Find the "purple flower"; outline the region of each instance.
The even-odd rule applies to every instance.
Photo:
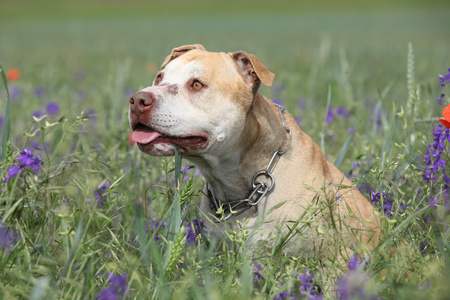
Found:
[[[419,284],[419,289],[424,290],[428,289],[431,283],[432,282],[428,282],[425,286],[423,286]]]
[[[283,103],[281,99],[277,98],[276,98],[272,100],[273,102],[274,103],[278,105],[282,105],[282,103]]]
[[[94,196],[97,201],[98,199],[98,205],[102,206],[110,199],[110,195],[107,191],[110,185],[108,181],[107,180],[104,184],[97,188],[94,192]]]
[[[298,108],[302,110],[303,109],[306,107],[307,102],[305,98],[300,98],[298,101]]]
[[[315,300],[319,300],[323,299],[323,295],[317,294],[316,285],[317,284],[313,283],[314,273],[312,272],[308,273],[306,269],[304,269],[303,272],[299,278],[300,285],[297,291],[292,288],[277,295],[274,299],[297,299],[299,298],[304,299]]]
[[[126,281],[127,274],[125,273],[119,274],[121,275],[116,276],[112,273],[108,273],[108,279],[109,285],[105,288],[97,295],[97,299],[100,300],[111,300],[122,299],[126,298],[127,286],[127,279]]]
[[[294,296],[288,295],[287,291],[283,291],[285,292],[282,292],[275,296],[274,300],[284,300],[288,299],[289,296],[289,299],[296,299],[292,297]]]
[[[0,130],[3,126],[4,122],[4,118],[1,114],[0,116]]]
[[[327,125],[331,123],[335,118],[335,115],[332,107],[330,107],[327,113],[326,119],[326,123]]]
[[[444,75],[440,75],[439,73],[440,85],[441,90],[446,84],[450,82],[450,72],[450,68],[448,69],[449,73],[448,73]]]
[[[45,114],[41,111],[34,111],[32,114],[33,117],[39,118],[43,116]]]
[[[97,115],[95,110],[93,109],[89,109],[88,111],[84,113],[84,116],[86,116],[90,119],[94,121],[96,120]]]
[[[262,279],[262,275],[261,275],[260,271],[262,271],[262,267],[259,264],[255,263],[253,265],[253,278],[254,282],[256,280],[260,280]]]
[[[285,86],[282,84],[278,84],[273,87],[273,92],[277,94],[283,93],[282,92],[285,90]]]
[[[372,190],[372,195],[371,200],[372,204],[379,209],[383,209],[384,214],[389,218],[393,218],[392,212],[393,208],[393,202],[391,199],[387,198],[385,191],[382,191],[382,193],[374,193]],[[381,194],[383,197],[383,201],[381,201]]]
[[[378,299],[374,293],[370,289],[369,277],[365,273],[358,269],[354,270],[351,270],[346,273],[343,278],[339,279],[337,283],[338,287],[338,299],[342,300],[361,299],[373,300]]]
[[[365,264],[366,266],[370,264],[364,259],[360,261],[359,259],[358,261],[358,256],[355,254],[353,254],[353,255],[348,262],[348,266],[349,270],[355,270],[360,266]]]
[[[9,181],[12,178],[17,176],[21,170],[20,166],[11,166],[13,167],[9,167],[8,171],[8,175],[4,181],[5,183]]]
[[[164,228],[168,225],[167,224],[165,221],[161,223],[160,223],[159,219],[149,219],[149,223],[146,226],[147,230],[146,228],[145,232],[149,233],[154,236],[155,241],[160,241],[162,240],[160,236],[157,233],[157,232],[161,226]]]
[[[300,290],[299,296],[302,297],[308,296],[312,296],[316,295],[317,291],[316,290],[316,286],[313,282],[314,274],[313,272],[307,273],[307,269],[304,269],[304,274],[301,275],[303,276],[300,276],[299,280],[301,283],[299,290]]]
[[[86,97],[85,92],[81,91],[77,91],[76,94],[76,98],[81,101],[82,99],[83,101]]]
[[[136,90],[131,88],[127,88],[129,89],[126,89],[125,94],[127,98],[129,98],[136,93]]]
[[[37,171],[39,170],[39,165],[44,163],[40,160],[41,154],[39,152],[38,156],[34,156],[33,153],[33,148],[28,149],[24,147],[24,149],[20,154],[20,155],[17,159],[20,163],[21,168],[27,166]]]
[[[424,156],[424,172],[422,175],[425,181],[432,181],[442,177],[442,186],[443,196],[446,203],[449,199],[450,185],[450,178],[447,173],[446,167],[447,163],[444,158],[445,148],[446,148],[445,143],[448,142],[450,143],[450,129],[445,129],[445,127],[441,125],[438,125],[433,132],[434,137],[433,144],[427,143],[427,150]],[[437,196],[431,196],[429,204],[431,206],[435,206],[439,203],[436,202]]]
[[[445,95],[446,94],[441,94],[439,98],[438,96],[438,104],[441,105],[442,105],[442,101]]]
[[[196,219],[191,222],[193,223],[189,223],[185,221],[183,225],[184,225],[186,230],[185,230],[184,234],[186,237],[186,246],[194,246],[197,242],[197,237],[206,227],[203,221],[199,221]]]
[[[430,199],[430,201],[428,205],[432,207],[434,207],[438,205],[439,203],[435,200],[438,199],[438,196],[431,196]]]
[[[351,127],[346,131],[351,134],[352,133],[356,130],[355,129],[354,127]]]
[[[14,245],[17,241],[19,236],[16,232],[11,229],[7,228],[5,224],[4,223],[0,221],[0,249],[3,249],[10,250]]]
[[[419,246],[419,250],[420,249],[422,254],[424,254],[428,253],[428,249],[429,241],[422,241],[424,242],[420,242]]]
[[[40,98],[48,93],[48,89],[47,88],[42,86],[39,86],[35,88],[33,94],[36,98]]]
[[[19,95],[21,91],[21,89],[19,87],[15,86],[11,86],[9,91],[10,93],[10,99],[13,101],[17,101]]]
[[[337,107],[336,111],[337,115],[345,118],[348,118],[350,115],[349,111],[343,107]]]
[[[56,102],[50,102],[46,104],[46,110],[49,115],[53,115],[58,113],[60,109],[59,104]]]
[[[33,153],[33,148],[28,149],[24,148],[17,160],[20,164],[17,166],[13,166],[8,169],[8,176],[4,181],[4,182],[8,182],[11,178],[16,177],[19,173],[20,171],[26,167],[36,170],[34,171],[38,171],[41,164],[43,164],[44,163],[40,160],[41,154],[39,152],[38,156],[34,156]]]

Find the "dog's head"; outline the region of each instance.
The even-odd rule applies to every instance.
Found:
[[[225,143],[229,151],[241,137],[247,113],[250,108],[260,83],[268,86],[272,84],[274,76],[255,56],[241,51],[233,53],[215,53],[206,51],[204,47],[198,44],[184,46],[173,49],[171,54],[167,56],[155,78],[152,85],[136,93],[130,98],[129,117],[130,125],[133,131],[132,139],[136,141],[141,151],[153,155],[173,155],[176,147],[185,155],[199,155],[206,152],[219,151]]]

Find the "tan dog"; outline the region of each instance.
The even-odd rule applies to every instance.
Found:
[[[348,246],[355,242],[360,243],[369,241],[373,234],[377,235],[377,223],[370,203],[334,165],[326,160],[320,148],[298,126],[292,116],[257,92],[260,84],[271,86],[274,76],[255,56],[241,51],[227,54],[207,52],[202,45],[188,45],[174,49],[164,62],[152,85],[136,93],[130,98],[129,121],[134,132],[132,137],[137,143],[141,151],[151,155],[174,155],[175,147],[202,172],[207,182],[200,209],[205,217],[216,220],[218,226],[208,226],[209,233],[222,239],[228,227],[238,229],[238,220],[253,232],[252,242],[267,241],[278,233],[277,229],[282,227],[281,233],[287,233],[285,224],[291,228],[295,225],[300,234],[288,244],[291,250],[301,251],[305,254],[317,250],[319,245],[330,242],[336,243],[336,236]]]

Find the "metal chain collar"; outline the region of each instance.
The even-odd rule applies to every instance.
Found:
[[[266,169],[258,172],[252,177],[252,185],[253,189],[246,199],[230,201],[223,204],[217,200],[213,192],[209,187],[208,183],[206,181],[207,196],[210,201],[210,209],[216,212],[216,219],[214,220],[216,223],[223,222],[233,216],[239,215],[251,207],[256,206],[273,188],[275,184],[275,180],[272,174],[281,156],[286,151],[277,150],[273,155]],[[292,136],[290,129],[286,125],[282,113],[285,109],[282,105],[275,104],[278,108],[283,126],[290,136]],[[266,178],[266,182],[259,181],[258,179],[263,177]]]

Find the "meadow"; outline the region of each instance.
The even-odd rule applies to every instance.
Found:
[[[4,0],[0,6],[0,61],[2,77],[0,93],[0,299],[426,299],[450,299],[450,261],[449,200],[450,180],[448,170],[450,132],[438,120],[450,99],[450,5],[443,1],[381,1],[368,4],[363,1],[310,1],[246,1],[210,2],[201,0],[146,3],[140,0],[107,2],[103,1],[18,1]],[[207,223],[199,222],[198,207],[203,179],[182,157],[152,157],[142,154],[130,139],[127,115],[129,95],[151,83],[162,62],[174,47],[201,42],[210,51],[232,52],[242,50],[255,54],[276,76],[274,87],[259,89],[263,94],[286,107],[299,124],[375,206],[382,234],[379,244],[364,256],[349,256],[347,266],[323,257],[319,250],[313,257],[285,255],[283,238],[274,239],[268,248],[257,248],[250,256],[247,230],[228,232],[234,244],[231,249],[209,238]],[[336,295],[323,294],[321,269],[324,263],[335,283]],[[340,245],[350,253],[357,252],[357,245]],[[302,226],[297,227],[294,234],[302,235]]]

